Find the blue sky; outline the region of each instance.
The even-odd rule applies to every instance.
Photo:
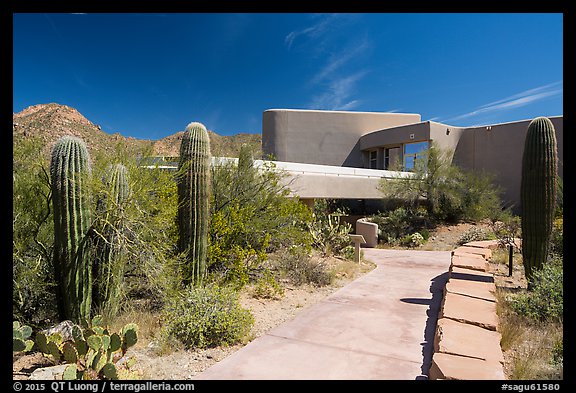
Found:
[[[54,102],[74,107],[106,132],[146,139],[158,139],[182,130],[193,120],[222,135],[261,132],[262,111],[277,108],[419,113],[423,121],[432,120],[458,126],[490,124],[563,114],[563,15],[558,13],[450,14],[423,13],[329,14],[184,14],[125,13],[119,14],[29,14],[13,15],[13,111],[18,112],[31,105]]]

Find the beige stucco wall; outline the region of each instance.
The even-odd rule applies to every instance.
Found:
[[[522,157],[525,137],[530,119],[487,126],[469,127],[457,127],[432,121],[420,122],[420,115],[411,114],[273,109],[263,112],[263,150],[265,154],[274,154],[277,160],[293,162],[354,167],[365,167],[367,151],[385,146],[430,140],[443,149],[454,150],[453,163],[463,168],[486,172],[492,174],[497,185],[501,187],[503,203],[507,206],[512,206],[515,213],[520,213],[520,192]],[[559,161],[559,174],[563,178],[563,116],[550,117],[556,129]],[[334,180],[306,178],[298,180],[301,189],[305,189],[308,182],[318,182],[315,188],[343,187]],[[358,183],[357,189],[372,195],[365,187],[371,185]],[[383,157],[378,157],[379,164]]]
[[[360,150],[367,150],[389,145],[426,141],[430,139],[430,128],[428,122],[423,122],[421,123],[411,124],[398,126],[393,128],[377,130],[364,135],[360,139]],[[413,135],[413,139],[409,138]]]
[[[520,213],[520,190],[522,166],[522,159],[524,148],[524,142],[530,120],[492,125],[490,131],[485,126],[464,128],[455,148],[454,163],[462,167],[479,171],[485,171],[495,176],[495,183],[503,189],[502,200],[508,206],[513,206],[516,213]],[[563,117],[550,117],[556,131],[559,163],[559,174],[563,179]]]
[[[262,143],[264,155],[272,154],[275,159],[280,161],[355,167],[363,167],[359,140],[361,136],[372,131],[395,126],[419,122],[421,118],[418,114],[381,113],[371,112],[327,111],[278,109],[270,109],[263,113]]]

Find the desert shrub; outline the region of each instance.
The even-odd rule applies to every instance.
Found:
[[[400,239],[400,243],[403,245],[407,247],[417,247],[421,246],[424,242],[424,238],[423,237],[420,233],[416,232],[415,233],[408,235],[405,236]]]
[[[262,275],[256,281],[253,288],[252,296],[256,298],[267,299],[277,299],[281,298],[284,294],[284,289],[278,282],[272,273],[268,269],[264,269]]]
[[[347,214],[340,208],[333,209],[329,201],[324,199],[320,199],[315,202],[314,207],[313,219],[308,225],[308,229],[312,239],[312,245],[326,255],[340,254],[342,250],[350,244],[350,240],[349,235],[353,227],[348,223],[341,223],[341,217]]]
[[[484,228],[480,227],[472,227],[460,236],[457,242],[458,245],[462,245],[466,243],[474,241],[489,240],[495,237],[493,233]]]
[[[241,287],[257,277],[257,273],[261,271],[269,253],[279,249],[294,246],[309,250],[311,246],[311,239],[306,229],[312,217],[310,210],[296,199],[288,197],[289,190],[282,183],[283,174],[276,171],[272,163],[266,162],[258,168],[254,166],[253,161],[244,157],[237,164],[231,161],[225,161],[213,167],[213,200],[211,204],[212,214],[209,233],[208,269],[210,275],[216,281]]]
[[[209,248],[208,249],[209,261],[208,268],[211,278],[217,282],[225,284],[232,284],[240,288],[249,282],[251,274],[258,270],[267,258],[266,250],[269,244],[270,235],[266,234],[260,237],[253,238],[252,229],[249,225],[252,214],[250,207],[235,203],[228,206],[225,212],[221,211],[215,212],[211,219]]]
[[[554,220],[550,241],[550,249],[549,253],[553,256],[557,256],[561,258],[563,257],[563,217],[559,217]]]
[[[422,206],[426,208],[430,218],[442,221],[455,222],[467,220],[474,221],[490,217],[500,210],[500,191],[493,183],[491,175],[485,173],[466,171],[452,164],[453,151],[443,150],[432,144],[428,150],[415,160],[413,176],[399,179],[382,179],[379,188],[385,200],[404,200],[410,208],[414,209]]]
[[[233,344],[242,340],[250,331],[253,321],[253,317],[249,310],[242,308],[238,301],[238,293],[230,287],[221,287],[210,283],[204,286],[186,288],[167,301],[163,314],[164,328],[169,336],[176,338],[187,348],[195,347],[202,348]]]
[[[556,320],[563,321],[563,269],[561,260],[557,261],[552,260],[543,265],[542,269],[535,272],[529,290],[510,299],[511,308],[518,313],[536,321]]]
[[[513,245],[515,239],[520,237],[521,225],[521,220],[519,216],[513,215],[509,209],[501,211],[501,212],[490,220],[490,227],[496,238],[502,246]]]
[[[13,319],[34,326],[45,325],[48,321],[57,319],[54,272],[51,261],[54,235],[53,230],[49,168],[49,158],[42,155],[43,142],[39,140],[15,137],[13,147],[13,217],[12,234],[13,284],[12,289],[13,303]]]
[[[274,254],[274,258],[270,261],[273,268],[279,276],[288,280],[296,285],[309,284],[314,284],[320,286],[330,285],[335,279],[334,273],[321,261],[317,261],[311,258],[306,254],[294,248],[290,250],[282,250]]]
[[[555,341],[552,348],[552,356],[551,363],[554,365],[558,365],[563,366],[563,340],[561,336],[560,338]]]
[[[96,311],[112,319],[123,308],[136,300],[153,299],[158,307],[166,293],[177,289],[180,285],[179,274],[179,262],[176,248],[178,233],[175,219],[177,211],[177,192],[173,172],[157,169],[144,168],[138,164],[152,153],[149,149],[136,154],[128,150],[124,142],[119,142],[112,151],[100,152],[94,155],[92,194],[101,198],[94,198],[96,203],[111,192],[104,180],[106,172],[110,166],[119,163],[125,166],[129,174],[129,184],[130,192],[122,206],[110,204],[107,209],[94,209],[93,226],[94,232],[101,235],[107,231],[114,233],[115,245],[123,251],[113,263],[120,263],[125,276],[119,281],[118,296],[120,300],[118,307],[108,307],[113,305],[104,304]],[[94,255],[94,260],[98,260],[98,255]],[[101,278],[94,277],[95,282]]]
[[[421,208],[417,209],[399,207],[391,211],[378,214],[370,217],[370,220],[378,225],[378,234],[379,240],[391,244],[402,243],[402,239],[416,232],[420,232],[420,234],[424,239],[423,232],[429,237],[429,232],[425,230],[426,226],[430,225],[426,210]]]
[[[342,257],[346,258],[348,260],[354,260],[355,256],[355,247],[351,245],[348,245],[342,249],[340,253]],[[362,255],[362,251],[361,249],[361,253]]]

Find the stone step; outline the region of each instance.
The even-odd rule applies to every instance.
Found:
[[[444,297],[439,317],[448,318],[453,320],[478,326],[494,331],[498,331],[498,318],[496,312],[496,303],[489,301],[447,292]]]
[[[448,280],[445,286],[445,293],[452,293],[471,297],[493,302],[497,301],[495,294],[496,290],[496,287],[494,283],[478,281],[457,279],[452,278]]]
[[[451,266],[449,273],[450,278],[464,280],[485,282],[489,282],[494,283],[494,278],[491,273],[475,270],[465,268],[461,268],[456,266]]]
[[[472,380],[506,380],[502,365],[498,361],[490,360],[485,360],[442,353],[434,353],[429,373],[429,379]]]
[[[452,255],[452,266],[470,269],[475,270],[484,271],[484,272],[489,270],[489,265],[487,261],[481,256],[477,257],[473,257],[469,256],[475,254],[469,254],[467,255]]]
[[[482,248],[465,246],[461,246],[452,251],[453,256],[454,255],[460,255],[473,254],[480,255],[485,259],[487,260],[491,258],[492,254],[491,250],[487,248]]]
[[[500,333],[472,325],[455,321],[445,318],[438,319],[434,345],[434,352],[463,356],[485,360],[494,360],[503,363],[504,359],[500,344],[501,337]]]
[[[492,250],[496,249],[500,247],[500,244],[498,240],[483,240],[481,241],[472,241],[464,244],[463,246],[472,247],[483,248],[487,248],[491,250]]]

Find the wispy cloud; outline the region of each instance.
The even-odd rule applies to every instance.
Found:
[[[365,75],[366,71],[361,71],[354,74],[344,77],[331,80],[326,91],[319,95],[315,96],[309,106],[312,109],[337,110],[348,110],[356,108],[362,101],[350,98],[355,91],[356,83]]]
[[[368,62],[366,58],[372,45],[367,36],[349,35],[347,27],[358,22],[358,16],[353,14],[315,14],[315,22],[304,28],[292,31],[285,36],[284,42],[289,50],[298,43],[299,49],[305,52],[308,58],[314,59],[317,63],[317,68],[308,81],[306,88],[314,92],[306,107],[313,109],[336,110],[350,110],[359,106],[362,102],[353,96],[356,94],[359,82],[369,72],[365,66]],[[356,33],[362,29],[353,28]]]
[[[448,121],[453,121],[465,119],[480,115],[501,111],[510,110],[536,102],[546,98],[556,96],[563,93],[563,81],[559,81],[524,91],[502,99],[481,106],[473,111],[445,120]]]
[[[333,54],[329,57],[327,62],[313,78],[311,83],[317,83],[330,78],[338,71],[351,61],[359,57],[369,49],[369,42],[365,39],[360,42],[355,42],[337,53]]]
[[[327,32],[330,28],[333,22],[343,16],[340,14],[326,14],[328,15],[323,15],[319,21],[311,26],[300,30],[291,31],[285,38],[285,44],[290,48],[297,37],[304,36],[310,38],[316,38],[322,35]]]

